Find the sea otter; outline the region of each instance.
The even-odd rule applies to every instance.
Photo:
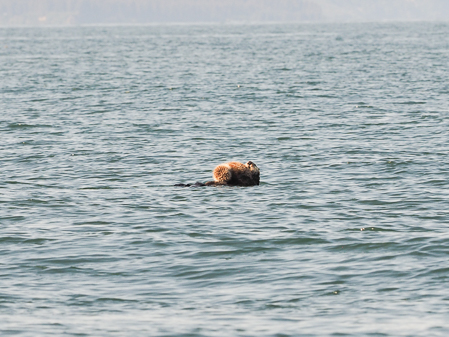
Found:
[[[205,184],[198,182],[194,184],[176,184],[175,186],[187,187],[192,186],[220,186],[224,185],[233,186],[250,186],[259,185],[260,177],[260,171],[256,164],[250,161],[245,164],[237,162],[230,162],[221,164],[216,167],[213,172],[213,176],[214,180],[206,182]]]

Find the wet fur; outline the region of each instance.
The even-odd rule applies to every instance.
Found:
[[[238,162],[230,162],[221,164],[216,167],[213,172],[213,176],[214,180],[206,182],[205,184],[198,182],[194,184],[176,184],[175,186],[185,187],[196,186],[194,187],[207,186],[221,186],[225,185],[230,186],[250,186],[259,185],[260,179],[260,171],[256,164],[250,161],[245,164]]]
[[[205,182],[207,186],[227,185],[234,186],[250,186],[259,185],[260,177],[260,171],[257,166],[252,162],[250,161],[244,164],[237,162],[230,162],[218,165],[213,171],[213,175],[214,181]]]

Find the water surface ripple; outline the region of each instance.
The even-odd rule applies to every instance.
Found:
[[[447,336],[449,332],[448,196],[449,178],[449,24],[410,24],[248,25],[171,25],[130,27],[0,28],[0,319],[1,336],[413,336]],[[210,180],[213,166],[226,160],[253,161],[261,168],[261,186],[246,188],[174,188],[173,184]]]

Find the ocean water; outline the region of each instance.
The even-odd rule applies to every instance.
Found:
[[[447,336],[449,332],[449,24],[435,23],[252,25],[183,25],[47,28],[0,28],[0,336]],[[173,184],[210,180],[214,166],[229,160],[256,162],[261,171],[261,186],[178,188]]]

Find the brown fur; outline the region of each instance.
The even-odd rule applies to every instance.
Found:
[[[248,186],[259,185],[260,177],[260,171],[257,166],[252,162],[250,161],[244,164],[237,162],[232,162],[224,163],[219,165],[214,169],[213,174],[214,181],[206,182],[206,185],[211,186],[223,185],[240,186]]]

